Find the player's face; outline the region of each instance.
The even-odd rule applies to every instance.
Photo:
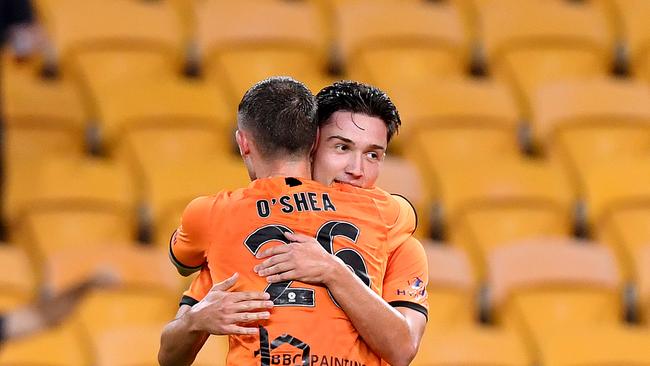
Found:
[[[320,128],[319,142],[314,154],[313,171],[313,179],[327,185],[333,182],[347,183],[358,187],[367,188],[372,187],[377,179],[380,167],[385,155],[387,144],[387,129],[385,123],[379,118],[346,111],[339,111],[332,114],[327,123]]]

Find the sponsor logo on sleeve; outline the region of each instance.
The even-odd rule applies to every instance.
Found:
[[[418,300],[426,296],[426,290],[425,283],[419,276],[407,281],[407,287],[402,289],[397,289],[396,291],[398,296],[408,296],[414,299],[414,300]]]

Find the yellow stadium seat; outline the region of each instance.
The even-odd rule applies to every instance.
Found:
[[[151,52],[157,54],[171,63],[179,64],[183,37],[181,20],[173,5],[169,2],[144,2],[125,0],[108,1],[100,0],[89,0],[81,2],[74,0],[38,0],[34,2],[38,13],[53,47],[55,61],[65,70],[71,70],[70,62],[79,53],[107,50],[120,50],[125,53],[134,52]]]
[[[513,366],[530,365],[531,358],[520,338],[513,331],[476,326],[455,327],[457,328],[437,329],[427,328],[421,342],[418,354],[411,364],[413,366],[440,366],[459,365],[504,366]]]
[[[545,365],[562,366],[607,365],[623,365],[646,366],[650,365],[650,334],[648,330],[622,326],[602,326],[598,327],[584,327],[576,329],[564,329],[542,344],[541,364]]]
[[[338,49],[340,57],[348,76],[353,79],[365,81],[384,89],[388,89],[405,81],[417,80],[422,77],[432,76],[445,77],[449,75],[461,75],[468,69],[469,44],[458,9],[450,3],[407,2],[387,1],[358,0],[340,2],[336,9],[335,19],[338,30]]]
[[[57,327],[31,337],[8,342],[4,344],[0,353],[0,365],[5,366],[31,366],[35,365],[44,366],[85,366],[92,364],[90,351],[87,347],[83,339],[75,322],[69,321]]]
[[[180,297],[180,281],[169,261],[167,251],[158,248],[118,245],[114,243],[104,243],[104,245],[79,249],[61,250],[49,257],[47,264],[48,275],[46,283],[50,292],[56,293],[102,271],[109,271],[120,281],[115,288],[94,289],[80,306],[78,312],[78,317],[85,333],[94,341],[104,331],[125,325],[150,324],[158,324],[174,317]]]
[[[636,279],[637,277],[636,286],[638,298],[637,304],[638,312],[643,323],[644,322],[646,326],[650,323],[650,244],[646,244],[638,249],[634,258],[636,263]]]
[[[530,96],[538,86],[545,82],[607,74],[610,68],[613,45],[613,36],[610,31],[607,17],[599,7],[586,4],[573,4],[563,1],[538,1],[496,0],[479,2],[478,6],[484,50],[490,70],[496,77],[509,83],[517,93],[522,109],[528,114]]]
[[[30,248],[37,261],[41,260],[59,249],[66,248],[80,248],[97,245],[105,241],[126,242],[135,237],[135,199],[131,179],[124,167],[95,159],[51,159],[38,171],[33,174],[38,183],[37,188],[30,201],[24,205],[20,215],[16,240]]]
[[[3,118],[3,158],[5,171],[3,209],[3,215],[10,229],[14,228],[16,212],[23,201],[33,193],[33,172],[43,160],[57,156],[78,156],[82,154],[84,145],[85,112],[79,93],[69,78],[45,79],[40,77],[39,70],[40,61],[36,59],[16,61],[10,52],[3,52],[1,60],[0,93],[2,101],[0,105]]]
[[[534,114],[532,122],[534,133],[549,154],[556,156],[565,163],[577,186],[583,189],[585,183],[580,179],[589,165],[607,160],[618,159],[628,156],[640,156],[650,153],[650,92],[645,84],[607,79],[595,79],[579,82],[571,81],[548,84],[539,88],[532,102]]]
[[[417,216],[417,229],[416,233],[420,236],[425,237],[429,235],[430,212],[433,194],[424,182],[421,174],[416,166],[408,160],[393,156],[387,156],[382,163],[381,172],[375,185],[391,193],[400,195],[408,199],[416,210]]]
[[[104,332],[96,345],[97,361],[96,366],[150,366],[158,365],[157,355],[160,345],[160,337],[164,324],[152,326],[127,326]],[[210,336],[192,364],[198,366],[224,366],[228,345],[228,338],[224,336]]]
[[[617,324],[622,320],[621,279],[613,256],[607,247],[590,243],[577,243],[569,239],[535,239],[494,249],[488,257],[488,271],[489,301],[495,320],[506,327],[515,329],[525,336],[532,350],[539,352],[540,343],[557,333],[572,328],[589,325],[608,325]]]
[[[105,242],[94,247],[61,249],[49,257],[46,263],[47,276],[45,284],[48,291],[55,293],[70,287],[101,272],[108,272],[117,279],[119,284],[118,289],[140,290],[153,293],[158,292],[167,294],[177,289],[179,279],[176,272],[170,264],[167,250],[153,247],[139,245],[135,243],[123,243]]]
[[[429,271],[429,281],[427,289],[429,304],[429,316],[426,328],[440,330],[446,328],[472,324],[477,319],[476,312],[476,299],[474,294],[477,289],[477,285],[474,279],[474,273],[464,252],[456,248],[424,239],[423,243],[427,256]]]
[[[196,40],[200,57],[201,68],[208,79],[215,80],[228,89],[231,104],[234,111],[245,91],[256,82],[271,76],[280,75],[291,76],[303,82],[315,91],[330,83],[330,79],[325,76],[327,65],[327,48],[319,11],[317,6],[310,2],[257,1],[253,0],[239,1],[207,0],[196,3],[197,26]]]
[[[650,26],[647,21],[650,14],[650,5],[647,1],[641,0],[610,0],[616,7],[616,11],[620,18],[622,33],[626,45],[632,72],[638,77],[650,82]]]
[[[555,235],[559,236],[570,235],[572,231],[573,198],[565,177],[560,173],[560,169],[547,163],[520,159],[487,159],[468,164],[454,163],[439,172],[442,219],[451,242],[466,249],[480,277],[484,276],[484,261],[487,254],[494,248],[514,241],[533,237]]]
[[[36,280],[30,260],[26,252],[20,247],[4,243],[0,245],[0,266],[3,270],[4,275],[0,281],[0,311],[5,311],[26,303],[36,295]]]
[[[123,137],[118,150],[118,159],[127,163],[130,167],[136,179],[137,188],[140,196],[146,196],[151,188],[151,181],[155,171],[166,168],[160,165],[179,166],[197,160],[204,160],[206,156],[213,156],[219,154],[226,156],[232,155],[232,144],[230,136],[234,137],[234,133],[224,134],[215,129],[197,124],[198,125],[176,126],[171,125],[166,128],[142,128],[128,132]]]
[[[192,80],[182,79],[172,71],[166,70],[164,65],[152,66],[157,63],[157,55],[147,54],[128,53],[118,56],[115,52],[107,51],[79,55],[76,61],[77,70],[80,79],[87,90],[91,105],[91,113],[98,129],[97,141],[111,153],[119,154],[120,147],[125,135],[142,131],[151,131],[183,134],[183,131],[194,131],[214,135],[215,143],[219,140],[218,136],[230,135],[236,116],[236,110],[228,111],[225,97],[220,89],[201,80]],[[169,139],[147,141],[152,153],[163,153]],[[171,156],[160,155],[161,160]],[[114,69],[120,69],[113,72],[106,72]],[[222,145],[227,146],[224,140]]]
[[[592,165],[586,172],[583,178],[586,187],[584,196],[585,202],[587,223],[599,240],[611,246],[618,258],[624,277],[629,280],[634,279],[634,255],[640,247],[650,242],[650,205],[648,200],[650,196],[650,162],[647,158],[639,159],[631,158],[611,161]]]
[[[250,183],[246,169],[239,156],[223,155],[213,155],[173,165],[163,161],[147,161],[147,174],[145,178],[146,192],[145,199],[148,205],[150,218],[154,226],[154,242],[158,245],[165,247],[169,245],[170,236],[179,225],[181,216],[184,209],[191,200],[199,196],[215,194],[224,189],[232,190],[245,187]]]
[[[404,124],[395,142],[404,154],[418,163],[428,181],[429,186],[435,186],[435,174],[440,165],[450,161],[469,160],[488,157],[518,156],[517,130],[519,123],[519,116],[514,99],[505,87],[494,82],[462,80],[442,81],[423,78],[418,82],[404,83],[387,91],[398,108]]]

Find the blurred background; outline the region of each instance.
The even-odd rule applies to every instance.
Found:
[[[430,268],[428,327],[414,365],[650,365],[650,0],[290,0],[2,0],[0,14],[5,40],[0,62],[2,141],[2,245],[0,249],[0,311],[13,309],[48,291],[55,292],[88,277],[98,268],[111,267],[123,282],[118,288],[93,290],[61,325],[31,338],[7,342],[0,350],[0,365],[24,366],[103,365],[155,365],[161,327],[174,316],[186,280],[181,280],[167,259],[168,240],[186,204],[194,197],[248,184],[248,177],[233,143],[237,103],[250,84],[272,75],[290,75],[306,83],[314,93],[339,78],[361,80],[385,89],[398,107],[404,124],[391,146],[378,186],[406,195],[419,210],[418,236],[426,246]],[[212,337],[197,359],[198,365],[222,365],[228,343],[222,338]]]

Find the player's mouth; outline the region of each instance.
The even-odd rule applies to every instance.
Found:
[[[345,181],[337,179],[334,179],[334,182],[338,183],[347,184],[360,188],[363,188],[361,184],[355,181]]]

